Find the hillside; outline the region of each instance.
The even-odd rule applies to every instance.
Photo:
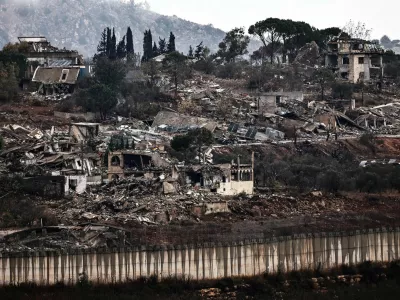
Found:
[[[115,27],[117,38],[126,33],[127,26],[131,26],[133,33],[136,52],[142,52],[143,32],[150,27],[154,39],[158,40],[159,36],[168,38],[170,31],[174,31],[178,50],[187,53],[190,44],[194,46],[202,42],[211,49],[215,51],[225,34],[222,30],[216,29],[209,25],[204,26],[175,17],[165,16],[152,12],[130,2],[124,3],[120,1],[106,0],[0,0],[0,48],[10,41],[15,42],[18,36],[38,35],[47,37],[53,45],[61,48],[76,49],[86,56],[94,55],[103,27]]]

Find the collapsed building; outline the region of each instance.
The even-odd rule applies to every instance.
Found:
[[[150,153],[138,150],[132,150],[130,151],[127,150],[123,151],[108,152],[108,177],[109,181],[121,179],[132,176],[135,177],[144,177],[149,179],[160,176],[165,173],[165,169],[169,167],[169,163],[164,160],[158,152]]]
[[[28,62],[28,66],[23,83],[23,90],[27,89],[29,84],[31,81],[38,82],[42,84],[39,90],[43,93],[51,93],[56,92],[60,89],[69,90],[76,82],[78,75],[82,76],[86,73],[90,73],[90,66],[85,66],[82,56],[77,51],[64,49],[60,49],[54,46],[44,37],[30,36],[32,37],[17,37],[20,43],[27,46],[23,48],[23,53],[26,57]]]
[[[334,71],[338,78],[344,80],[348,81],[351,83],[368,82],[374,79],[380,80],[383,76],[383,56],[384,50],[379,45],[372,42],[360,39],[356,39],[340,36],[330,41],[327,45],[328,49],[325,59],[325,65],[333,71]]]
[[[303,102],[304,98],[304,95],[302,91],[297,91],[285,92],[266,92],[261,94],[258,99],[258,114],[269,113],[274,113],[275,111],[281,103],[286,103],[290,101],[297,100],[295,101]]]
[[[136,150],[115,151],[108,154],[108,181],[112,181],[130,178],[143,178],[148,180],[152,180],[157,177],[164,182],[163,189],[165,194],[175,193],[177,190],[177,183],[190,190],[210,192],[225,196],[233,196],[242,193],[252,195],[254,188],[254,154],[252,164],[246,164],[240,163],[240,158],[235,162],[228,164],[218,164],[188,165],[188,166],[170,163],[157,152],[151,153]]]
[[[88,142],[98,136],[99,124],[85,123],[72,123],[69,130],[58,130],[53,126],[51,130],[47,130],[31,129],[16,125],[11,124],[0,129],[3,135],[9,143],[13,143],[14,146],[2,151],[0,156],[6,159],[9,166],[12,166],[23,177],[22,188],[28,193],[46,196],[63,196],[68,195],[71,191],[82,195],[86,190],[87,186],[100,184],[102,182],[101,169],[99,165],[101,157],[98,153],[94,153],[86,149]]]
[[[225,196],[234,196],[243,193],[248,195],[252,195],[254,191],[254,152],[252,158],[252,164],[242,164],[239,157],[236,162],[233,161],[229,164],[206,165],[192,166],[186,168],[181,166],[180,171],[182,177],[183,175],[186,184],[191,186],[198,190],[205,190]]]

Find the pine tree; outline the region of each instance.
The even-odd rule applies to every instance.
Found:
[[[126,57],[127,55],[127,51],[125,41],[125,35],[119,43],[118,43],[116,55],[117,55],[117,58],[122,59]]]
[[[202,59],[203,58],[203,54],[204,50],[203,42],[200,43],[200,44],[196,46],[195,54],[195,58],[198,60]]]
[[[133,36],[132,31],[130,27],[128,27],[126,37],[126,50],[128,54],[132,54],[134,53]]]
[[[165,39],[161,39],[159,36],[159,45],[158,50],[159,48],[159,53],[162,54],[166,53],[167,49],[166,39],[164,38]]]
[[[192,46],[190,45],[189,51],[188,54],[189,59],[190,58],[194,58],[194,52]]]
[[[105,56],[107,51],[107,28],[105,28],[102,33],[101,35],[101,39],[97,47],[97,56]]]
[[[169,41],[168,45],[167,50],[168,53],[175,52],[176,50],[175,41],[175,37],[173,33],[171,32],[170,34]]]
[[[117,45],[115,33],[115,29],[113,27],[113,31],[111,39],[110,48],[110,53],[109,58],[112,59],[116,59],[117,55],[117,49],[116,51],[117,46],[116,43]]]

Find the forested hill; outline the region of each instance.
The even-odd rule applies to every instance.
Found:
[[[201,41],[213,51],[217,50],[219,42],[226,36],[224,32],[211,26],[204,26],[175,17],[164,16],[145,9],[130,2],[126,3],[116,0],[0,0],[0,48],[10,41],[15,42],[18,36],[46,36],[53,45],[58,47],[77,50],[86,56],[90,56],[95,53],[103,27],[115,27],[116,33],[118,39],[124,35],[129,25],[133,32],[135,52],[143,52],[143,32],[150,28],[153,34],[153,38],[157,41],[159,36],[168,40],[170,30],[175,34],[177,50],[187,53],[190,45],[197,46]]]

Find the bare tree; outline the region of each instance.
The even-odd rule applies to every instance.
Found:
[[[351,38],[367,40],[370,40],[371,36],[372,29],[368,28],[367,27],[365,23],[360,22],[356,23],[352,20],[351,20],[342,28],[342,32],[347,33],[350,37]]]

